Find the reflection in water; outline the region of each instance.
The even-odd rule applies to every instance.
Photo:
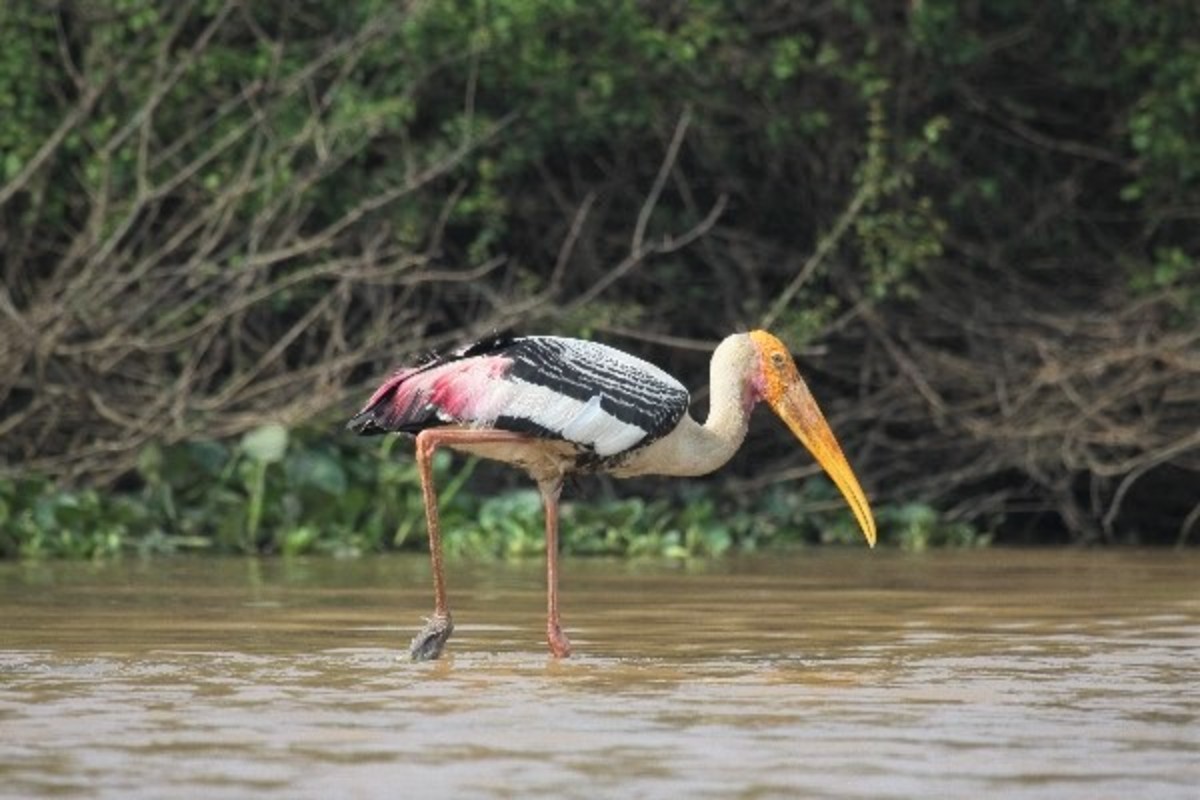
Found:
[[[557,663],[543,649],[540,565],[450,564],[449,580],[458,629],[442,662],[415,665],[404,659],[407,640],[427,605],[427,564],[420,556],[336,561],[180,560],[98,566],[66,564],[0,565],[0,797],[237,797],[652,796],[885,798],[945,796],[1194,798],[1200,779],[1200,699],[1195,670],[1200,651],[1200,560],[1193,554],[998,551],[911,556],[854,550],[688,566],[575,560],[566,564],[564,618],[579,655]]]

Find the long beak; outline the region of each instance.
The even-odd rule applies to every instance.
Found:
[[[808,450],[837,486],[850,506],[870,546],[874,547],[876,540],[876,527],[868,501],[839,444],[816,402],[803,382],[799,381],[790,385],[774,402],[768,401],[772,408]]]

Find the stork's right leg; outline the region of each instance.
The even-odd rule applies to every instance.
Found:
[[[432,458],[438,443],[436,436],[430,436],[436,431],[423,431],[416,436],[416,452],[426,516],[435,596],[434,612],[422,630],[415,636],[410,645],[410,654],[413,661],[437,659],[454,628],[447,603],[443,565],[438,505],[433,481]]]
[[[420,432],[416,437],[416,452],[427,522],[434,587],[435,606],[433,615],[410,643],[411,660],[418,661],[437,659],[453,630],[453,625],[447,602],[443,565],[438,505],[433,479],[432,460],[434,452],[439,445],[498,443],[514,444],[527,441],[528,437],[508,431],[446,428],[433,428]]]

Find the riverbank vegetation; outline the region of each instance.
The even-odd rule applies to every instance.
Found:
[[[41,478],[0,479],[0,556],[94,558],[131,554],[164,554],[186,552],[348,556],[425,546],[425,518],[416,466],[392,437],[371,440],[333,439],[326,432],[294,434],[270,424],[229,443],[198,439],[168,447],[150,446],[138,457],[136,490],[63,489]],[[614,484],[589,480],[569,487],[561,510],[563,549],[574,554],[643,557],[702,557],[772,548],[835,543],[861,545],[861,534],[833,486],[821,479],[793,487],[776,486],[747,497],[714,490],[701,483],[645,482],[641,494],[614,491]],[[536,557],[544,552],[541,500],[535,490],[490,465],[441,453],[435,462],[445,549],[448,554],[478,557]],[[914,505],[881,510],[882,544],[917,550],[940,546],[975,547],[989,541],[964,523],[945,523],[927,506]]]
[[[969,542],[1169,543],[1200,540],[1200,268],[1200,51],[1195,3],[909,3],[582,3],[542,0],[330,3],[224,2],[61,4],[15,0],[0,19],[0,553],[86,556],[124,550],[365,551],[422,545],[411,462],[401,446],[348,440],[339,423],[394,365],[495,329],[599,337],[663,365],[692,387],[702,416],[708,352],[729,331],[765,325],[789,341],[879,511],[884,539],[916,546]],[[564,526],[576,551],[694,553],[841,537],[841,518],[803,453],[763,424],[731,468],[705,482],[587,485]],[[540,527],[529,495],[500,470],[446,461],[447,511],[462,551],[519,553],[539,547]]]

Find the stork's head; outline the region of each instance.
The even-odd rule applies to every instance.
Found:
[[[835,483],[849,504],[869,544],[873,547],[876,540],[876,527],[868,501],[823,414],[800,375],[793,359],[785,346],[777,337],[758,329],[749,334],[757,352],[757,368],[753,374],[755,391],[787,425]]]

